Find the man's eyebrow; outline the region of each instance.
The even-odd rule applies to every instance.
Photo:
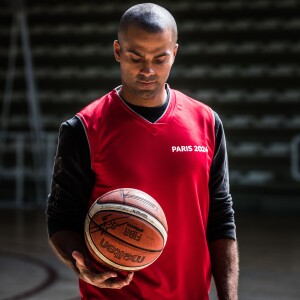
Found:
[[[140,57],[144,57],[143,56],[139,51],[132,49],[128,49],[127,52],[132,53]],[[169,56],[170,54],[170,52],[166,51],[167,52],[163,52],[155,56],[155,58],[157,58],[165,56]]]
[[[128,49],[127,52],[132,53],[138,56],[143,57],[143,55],[137,51],[132,49]]]
[[[170,54],[170,52],[163,52],[163,53],[156,55],[155,58],[157,58],[165,56],[169,56]]]

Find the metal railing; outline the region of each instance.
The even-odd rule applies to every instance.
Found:
[[[298,135],[294,137],[291,142],[291,174],[294,180],[299,181],[300,181],[300,135]]]
[[[43,132],[37,89],[34,74],[26,10],[23,0],[13,0],[9,2],[12,7],[12,21],[10,35],[10,42],[7,60],[8,60],[5,82],[0,123],[0,206],[6,202],[9,206],[24,206],[26,202],[26,186],[29,181],[34,181],[35,185],[34,202],[40,202],[44,201],[44,194],[46,185],[48,181],[46,176],[49,176],[49,165],[47,162],[51,151],[52,139],[51,134],[47,134]],[[28,117],[30,133],[14,132],[8,132],[9,125],[13,91],[18,47],[18,38],[20,38],[20,44],[24,62],[24,75],[26,90],[26,98],[28,106]],[[28,155],[30,152],[32,156],[32,162],[28,163]]]
[[[34,158],[36,154],[35,144],[32,141],[32,136],[28,133],[16,132],[5,136],[0,134],[0,206],[16,207],[37,206],[45,206],[47,195],[49,191],[57,139],[57,133],[43,133],[41,141],[43,149],[41,162],[37,165]],[[27,186],[28,182],[31,182],[30,194]],[[3,193],[4,189],[7,192]]]

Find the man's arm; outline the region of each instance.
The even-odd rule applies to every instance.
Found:
[[[228,239],[221,239],[209,243],[210,254],[211,258],[212,275],[213,275],[216,287],[219,300],[238,300],[238,287],[239,265],[239,261],[237,244],[236,240]]]
[[[103,288],[114,288],[118,289],[130,283],[132,279],[133,273],[130,273],[125,277],[114,278],[119,275],[114,272],[98,268],[90,256],[84,240],[84,222],[88,207],[88,203],[93,186],[94,180],[94,175],[91,168],[89,152],[89,148],[83,127],[77,118],[73,118],[61,126],[60,130],[50,194],[48,198],[48,205],[46,210],[49,241],[56,255],[83,280],[93,285]]]
[[[222,123],[218,115],[215,112],[215,153],[210,172],[210,180],[209,184],[210,194],[210,207],[207,231],[207,237],[211,259],[212,273],[218,294],[219,300],[237,300],[238,294],[238,269],[239,262],[238,255],[238,251],[236,239],[236,229],[234,217],[234,212],[232,206],[232,199],[229,188],[228,162],[225,136]]]

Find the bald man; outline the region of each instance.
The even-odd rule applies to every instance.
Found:
[[[50,194],[48,199],[47,220],[50,243],[60,259],[78,274],[81,299],[101,299],[208,300],[212,274],[215,281],[219,299],[236,300],[238,280],[238,256],[234,215],[229,187],[226,144],[223,127],[219,116],[209,107],[170,87],[166,82],[178,51],[176,22],[171,14],[161,6],[145,3],[130,7],[123,15],[120,21],[117,40],[113,43],[115,60],[120,64],[121,85],[94,101],[61,125]],[[84,239],[84,220],[89,208],[98,197],[111,190],[123,187],[129,187],[143,190],[155,198],[163,208],[168,222],[168,240],[162,255],[150,266],[133,274],[106,270],[96,263],[89,254]]]

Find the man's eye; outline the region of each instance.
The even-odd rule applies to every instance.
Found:
[[[140,63],[142,60],[139,58],[131,58],[131,61],[135,63]]]
[[[166,57],[161,57],[163,58],[157,58],[155,61],[156,64],[161,64],[165,62],[166,61]]]

